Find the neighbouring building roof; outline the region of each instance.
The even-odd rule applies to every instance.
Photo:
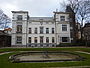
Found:
[[[13,29],[9,28],[5,28],[7,29],[4,29],[4,31],[11,31]]]
[[[84,27],[90,27],[90,23],[86,23]]]

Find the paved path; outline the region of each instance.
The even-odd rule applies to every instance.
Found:
[[[12,52],[2,52],[4,53],[0,53],[0,55],[11,53]]]
[[[88,54],[90,54],[89,52],[79,51],[74,51],[76,52]]]
[[[45,68],[90,68],[90,66],[73,66],[71,67],[42,67]]]

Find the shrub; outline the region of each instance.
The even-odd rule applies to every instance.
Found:
[[[57,47],[66,47],[71,46],[69,47],[76,46],[83,46],[83,43],[59,43],[61,44],[57,45]]]

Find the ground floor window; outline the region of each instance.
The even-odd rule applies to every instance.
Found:
[[[43,43],[43,36],[40,36],[40,43]]]
[[[22,36],[17,36],[16,39],[16,43],[18,44],[22,44]]]
[[[28,40],[29,43],[31,43],[31,37],[29,37]]]
[[[52,37],[52,43],[54,43],[55,39],[54,41],[54,37]]]
[[[49,37],[46,37],[46,43],[49,43]]]
[[[37,37],[34,37],[34,42],[37,43]]]
[[[68,42],[69,38],[68,40],[68,37],[62,37],[62,42]]]

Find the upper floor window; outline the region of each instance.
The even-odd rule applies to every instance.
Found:
[[[46,34],[50,33],[49,32],[49,28],[46,28]]]
[[[65,21],[65,16],[60,16],[60,21]]]
[[[52,34],[54,34],[54,28],[52,28]]]
[[[43,27],[40,27],[40,34],[43,34]]]
[[[19,33],[22,33],[22,25],[17,25],[17,31],[15,32]]]
[[[17,18],[17,20],[22,20],[22,15],[18,15]]]
[[[62,31],[67,31],[67,25],[62,25]]]
[[[29,28],[29,34],[33,33],[32,32],[31,28]]]
[[[22,36],[17,36],[16,39],[16,43],[18,44],[22,44]]]
[[[35,28],[35,34],[37,34],[37,28]]]
[[[31,37],[28,38],[28,43],[31,43]]]

